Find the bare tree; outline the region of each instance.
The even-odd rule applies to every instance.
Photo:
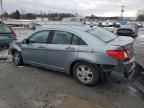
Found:
[[[24,19],[26,12],[24,8],[20,8],[21,18]]]

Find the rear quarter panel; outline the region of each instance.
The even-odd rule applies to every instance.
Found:
[[[98,64],[104,64],[113,65],[117,65],[118,63],[119,62],[108,55],[107,54],[107,50],[112,48],[112,47],[109,46],[111,45],[106,45],[108,46],[98,46],[100,47],[96,46],[92,48],[93,47],[89,47],[89,48],[81,46],[79,50],[78,57],[78,59],[86,61],[91,63]],[[114,48],[113,46],[113,50]],[[115,48],[117,48],[116,46]]]

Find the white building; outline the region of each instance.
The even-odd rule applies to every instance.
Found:
[[[48,18],[49,17],[36,17],[36,21],[49,21]]]
[[[84,17],[66,17],[68,18],[63,18],[63,20],[61,21],[66,22],[80,22],[84,20],[86,18]]]

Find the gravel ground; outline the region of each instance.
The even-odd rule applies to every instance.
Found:
[[[107,82],[103,83],[100,84],[94,87],[87,87],[80,84],[76,82],[73,78],[62,73],[35,67],[31,66],[26,66],[28,65],[18,67],[14,65],[7,60],[0,63],[0,108],[144,108],[144,99],[140,93],[133,87],[131,85],[128,81],[128,80],[122,77],[121,75],[117,74],[112,74],[112,76]],[[140,35],[136,41],[135,44],[137,51],[138,52],[140,52],[136,55],[139,56],[138,54],[144,54],[142,49],[142,45],[139,44],[143,38],[143,29],[140,33]],[[28,36],[34,31],[28,31],[24,30],[26,31],[16,31],[19,39],[22,39]],[[7,50],[4,50],[0,52],[0,56],[2,55],[8,57],[7,54]],[[23,36],[26,35],[25,37]]]
[[[102,84],[102,83],[94,87],[87,87],[80,84],[76,82],[73,78],[61,73],[39,68],[28,66],[24,66],[18,67],[10,63],[1,63],[0,66],[0,108],[143,108],[144,106],[144,101],[136,89],[135,89],[129,84],[127,80],[120,76],[115,74],[111,77],[111,80],[109,80],[105,83]]]

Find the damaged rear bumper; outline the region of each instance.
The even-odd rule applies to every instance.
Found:
[[[118,65],[101,65],[101,70],[102,68],[103,72],[110,72],[108,71],[123,73],[125,77],[129,77],[135,70],[136,66],[136,62],[134,57],[129,60],[124,62],[119,62]]]

